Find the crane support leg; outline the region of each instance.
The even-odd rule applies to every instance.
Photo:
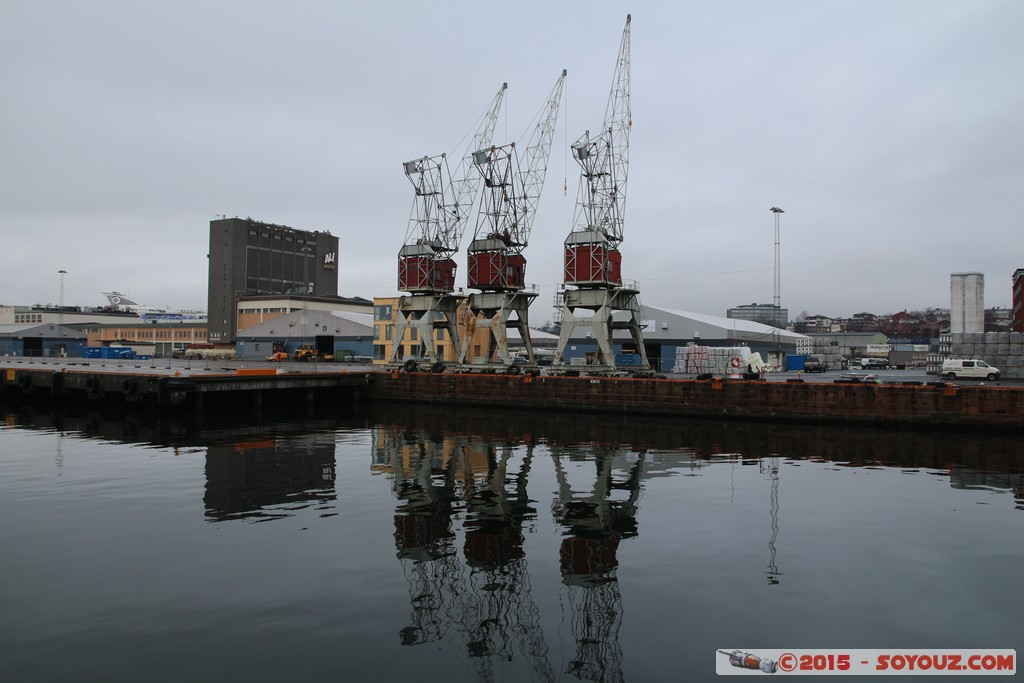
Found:
[[[614,288],[610,289],[569,289],[562,292],[561,311],[562,324],[553,368],[567,368],[565,353],[576,328],[590,328],[590,336],[597,345],[597,353],[593,361],[580,368],[591,374],[646,371],[650,369],[643,341],[640,318],[641,314],[637,290],[632,288]],[[625,330],[630,334],[638,361],[629,364],[617,362],[614,350],[614,334],[615,330]],[[592,312],[590,316],[578,316],[576,310],[588,310]],[[623,319],[614,317],[616,313],[627,312],[629,317]]]
[[[466,297],[455,295],[414,295],[400,297],[397,309],[393,338],[393,347],[388,367],[394,369],[401,367],[406,360],[403,355],[403,342],[409,329],[415,330],[415,338],[420,346],[420,352],[414,360],[422,360],[432,365],[444,362],[444,356],[435,342],[435,331],[440,330],[447,330],[446,343],[450,344],[453,352],[452,357],[459,358],[462,353],[459,331],[457,325],[457,310]]]
[[[507,332],[509,328],[517,330],[528,355],[528,364],[532,366],[536,364],[534,352],[528,324],[528,308],[538,293],[522,291],[518,292],[492,292],[474,293],[469,296],[468,313],[475,321],[475,329],[486,329],[488,337],[484,366],[503,369],[509,367],[514,360],[508,345]],[[473,345],[472,339],[468,337],[462,347],[460,362],[464,366],[473,359],[468,358]]]

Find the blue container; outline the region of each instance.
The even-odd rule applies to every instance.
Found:
[[[82,358],[101,359],[133,359],[137,356],[133,349],[125,347],[87,347],[82,347]]]

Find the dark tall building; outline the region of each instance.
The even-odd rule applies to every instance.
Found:
[[[246,295],[269,294],[292,294],[326,296],[338,296],[338,238],[325,231],[307,231],[237,217],[213,220],[210,224],[208,303],[208,338],[211,343],[235,342],[238,299]]]

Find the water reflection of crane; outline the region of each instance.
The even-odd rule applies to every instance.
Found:
[[[492,680],[490,668],[494,656],[511,661],[516,649],[526,655],[538,680],[551,681],[555,679],[548,657],[548,649],[541,630],[539,610],[533,600],[524,548],[523,523],[536,518],[536,511],[527,495],[527,485],[534,449],[529,445],[517,473],[509,472],[513,448],[506,445],[499,448],[492,444],[474,443],[461,450],[467,457],[467,463],[486,461],[486,471],[474,473],[472,489],[467,488],[468,509],[465,525],[464,557],[470,568],[467,608],[468,648],[470,657],[478,658],[483,680]]]
[[[463,571],[455,549],[455,535],[451,523],[456,497],[452,459],[445,457],[444,444],[425,438],[403,439],[397,430],[381,430],[375,435],[376,449],[375,466],[389,468],[394,475],[394,492],[400,503],[396,508],[394,517],[396,550],[409,585],[412,609],[411,624],[401,630],[401,643],[411,645],[440,640],[457,612]]]
[[[524,524],[537,516],[527,495],[527,480],[533,456],[529,446],[517,472],[511,471],[516,448],[454,436],[436,442],[423,433],[400,437],[397,429],[381,429],[375,436],[374,470],[392,473],[395,493],[401,502],[395,513],[396,545],[410,589],[412,624],[401,630],[402,644],[412,645],[441,640],[450,628],[459,633],[481,680],[494,680],[493,665],[497,660],[512,661],[517,652],[527,657],[538,680],[554,681],[537,606],[532,597],[524,549]],[[469,573],[457,557],[457,532],[451,521],[465,509],[463,554]]]
[[[622,610],[617,578],[617,551],[620,540],[638,535],[636,519],[644,457],[637,458],[626,469],[626,477],[616,479],[613,467],[618,452],[616,448],[594,447],[592,451],[596,468],[589,494],[574,493],[565,464],[566,458],[552,450],[559,489],[552,508],[555,520],[567,529],[559,551],[561,572],[572,613],[571,629],[577,644],[577,651],[566,672],[578,678],[594,681],[623,681],[621,649],[618,640]]]

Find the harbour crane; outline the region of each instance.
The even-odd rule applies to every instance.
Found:
[[[398,289],[409,294],[400,298],[395,314],[394,345],[389,364],[393,369],[404,365],[406,370],[416,370],[418,360],[427,360],[434,371],[444,371],[443,352],[435,343],[435,330],[446,330],[456,358],[460,357],[460,338],[457,327],[457,310],[465,298],[454,294],[456,266],[453,256],[458,252],[462,236],[473,208],[480,179],[472,160],[472,153],[489,147],[507,86],[505,82],[492,100],[454,174],[450,171],[447,153],[406,162],[402,168],[415,190],[415,198],[404,245],[399,252]],[[403,359],[403,341],[409,328],[414,330],[420,350],[416,358]]]
[[[641,331],[638,284],[622,280],[620,244],[623,240],[624,215],[628,169],[629,138],[632,123],[630,103],[630,34],[631,16],[627,15],[602,129],[593,134],[588,130],[571,146],[573,157],[580,166],[581,174],[574,226],[564,243],[564,282],[556,296],[557,317],[562,322],[554,363],[556,369],[565,365],[565,352],[577,327],[589,327],[598,350],[586,369],[589,374],[616,374],[624,370],[636,373],[650,370]],[[631,335],[634,353],[617,360],[613,350],[613,332],[626,329]],[[587,316],[576,315],[577,310],[591,311]]]
[[[484,186],[475,234],[468,250],[468,288],[481,291],[470,294],[467,315],[467,339],[459,361],[464,368],[472,349],[473,367],[477,369],[506,369],[510,372],[518,371],[508,347],[506,330],[516,328],[526,349],[528,366],[536,367],[528,323],[528,308],[538,293],[536,288],[528,289],[525,280],[526,260],[522,253],[527,246],[544,182],[567,71],[563,69],[548,97],[521,160],[515,143],[480,149],[473,154],[473,161],[482,178]],[[477,329],[489,329],[486,349],[474,346],[471,341]]]

